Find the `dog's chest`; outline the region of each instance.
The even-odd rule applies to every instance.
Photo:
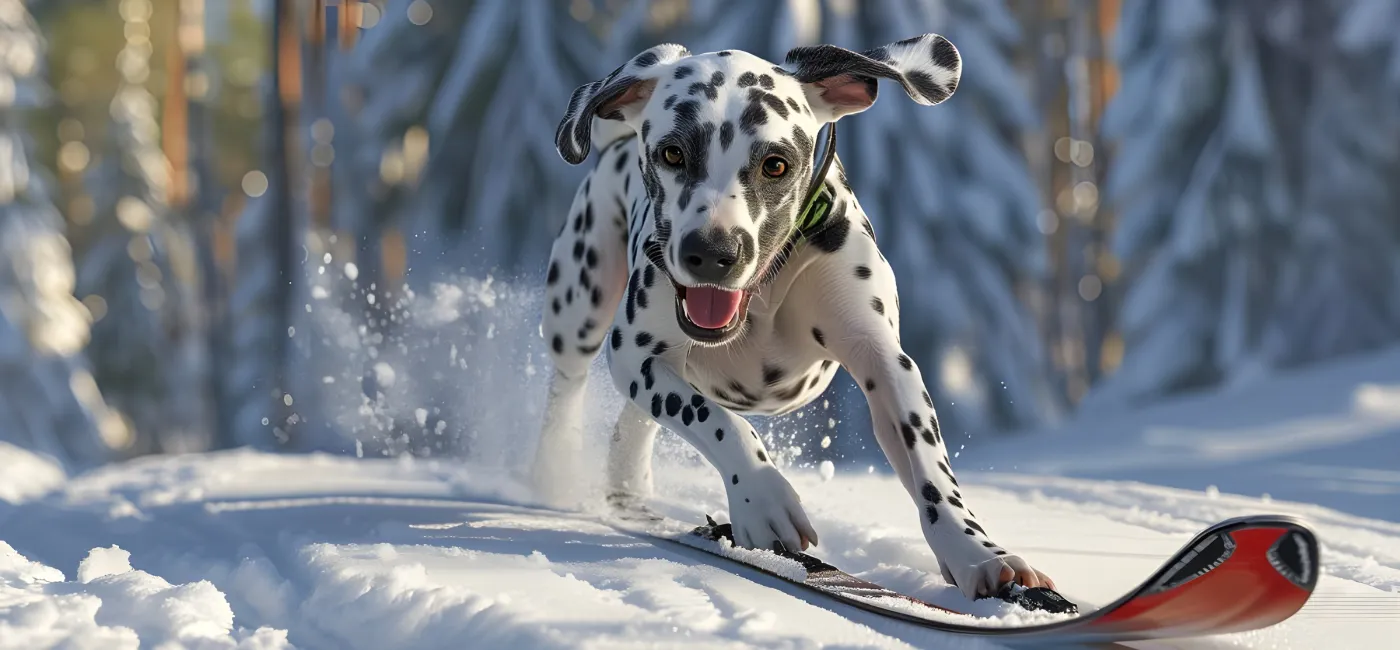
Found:
[[[692,347],[688,352],[683,372],[686,380],[700,392],[721,405],[741,413],[780,415],[794,411],[820,396],[829,384],[839,366],[824,356],[809,334],[804,339],[794,318],[797,314],[785,313],[781,307],[774,313],[751,309],[748,332],[733,344],[715,348]]]

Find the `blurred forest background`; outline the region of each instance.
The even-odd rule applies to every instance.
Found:
[[[1118,411],[1188,392],[1235,386],[1284,370],[1400,343],[1400,1],[1371,0],[0,0],[0,439],[55,456],[74,470],[137,455],[238,447],[365,454],[517,455],[483,429],[518,428],[518,447],[531,447],[549,361],[538,338],[539,291],[549,247],[584,169],[563,163],[551,140],[570,93],[655,42],[676,41],[697,52],[737,47],[779,62],[789,47],[822,41],[861,50],[930,31],[946,35],[964,54],[963,85],[947,105],[924,109],[894,94],[843,124],[840,152],[901,284],[904,343],[924,369],[947,432],[956,437],[1026,435],[1072,414]],[[822,401],[765,429],[797,447],[802,461],[877,462],[864,402],[844,374]]]

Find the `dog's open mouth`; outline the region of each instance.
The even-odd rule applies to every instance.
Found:
[[[749,291],[724,289],[715,287],[685,287],[673,282],[676,290],[676,317],[686,335],[699,342],[719,342],[725,340],[743,325],[751,295]]]

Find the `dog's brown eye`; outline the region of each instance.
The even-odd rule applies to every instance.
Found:
[[[787,170],[787,162],[779,156],[770,156],[763,161],[762,166],[763,173],[770,178],[777,178],[783,176]]]
[[[674,166],[680,166],[683,161],[683,154],[679,147],[673,145],[664,148],[662,154],[663,158],[667,164]]]

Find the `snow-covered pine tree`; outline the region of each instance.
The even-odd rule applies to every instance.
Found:
[[[1310,4],[1297,10],[1295,30],[1270,39],[1281,54],[1294,56],[1292,63],[1311,66],[1311,96],[1301,135],[1303,182],[1286,257],[1273,294],[1274,304],[1259,347],[1260,364],[1271,367],[1286,367],[1375,348],[1400,339],[1400,182],[1400,72],[1400,3],[1386,0],[1345,0],[1340,2]],[[1335,43],[1332,47],[1312,48],[1305,57],[1294,52],[1284,39],[1301,38],[1311,43],[1316,32],[1318,41]]]
[[[262,81],[264,123],[261,134],[264,186],[261,193],[249,199],[236,223],[237,266],[228,305],[229,365],[224,382],[223,409],[230,419],[227,430],[231,438],[220,443],[227,446],[247,446],[267,450],[282,448],[291,442],[284,428],[289,414],[283,401],[286,388],[284,371],[290,355],[288,330],[291,326],[294,292],[301,268],[295,246],[301,221],[294,209],[287,166],[286,116],[279,91],[283,35],[297,27],[287,24],[287,0],[277,0],[270,6],[269,73]]]
[[[966,68],[954,99],[934,108],[921,107],[890,90],[869,111],[840,121],[839,151],[847,173],[901,286],[902,343],[921,366],[947,432],[954,436],[1034,426],[1058,413],[1035,323],[1018,294],[1045,272],[1045,253],[1036,220],[1041,203],[1019,146],[1018,133],[1033,126],[1037,117],[1008,57],[1020,38],[1019,27],[1001,0],[872,0],[856,3],[825,1],[819,40],[859,51],[926,32],[943,33],[960,50]]]
[[[77,288],[81,295],[98,295],[106,302],[107,316],[93,325],[89,353],[98,383],[111,406],[121,411],[132,423],[137,438],[131,450],[140,453],[202,450],[211,443],[205,380],[207,351],[199,317],[200,273],[191,231],[166,207],[170,167],[161,148],[156,98],[142,85],[149,72],[149,44],[129,39],[118,59],[117,71],[123,79],[111,104],[106,146],[84,178],[95,208],[88,244],[78,262]],[[122,15],[128,23],[144,23],[149,17],[134,11]]]
[[[1355,2],[1151,0],[1124,4],[1116,38],[1123,85],[1104,116],[1103,133],[1118,146],[1104,194],[1120,210],[1113,251],[1123,261],[1128,287],[1117,322],[1126,344],[1122,366],[1086,397],[1085,408],[1135,401],[1221,382],[1243,381],[1268,370],[1375,346],[1400,334],[1396,297],[1395,145],[1395,112],[1382,109],[1369,71],[1379,75],[1378,56],[1369,64],[1338,47],[1339,18]]]
[[[45,81],[44,39],[23,0],[0,0],[0,387],[0,440],[51,456],[71,471],[108,461],[127,439],[125,424],[107,409],[82,350],[90,337],[91,313],[74,297],[75,273],[63,220],[48,191],[54,180],[35,158],[26,117],[50,105],[52,95]]]
[[[426,116],[432,145],[420,192],[411,209],[410,275],[463,267],[474,273],[497,269],[508,274],[541,272],[551,240],[548,236],[563,219],[585,168],[561,164],[552,135],[575,87],[601,77],[635,53],[610,52],[596,30],[599,3],[574,3],[588,10],[565,10],[554,0],[475,2],[459,37],[459,47]],[[645,9],[634,0],[622,12]]]

